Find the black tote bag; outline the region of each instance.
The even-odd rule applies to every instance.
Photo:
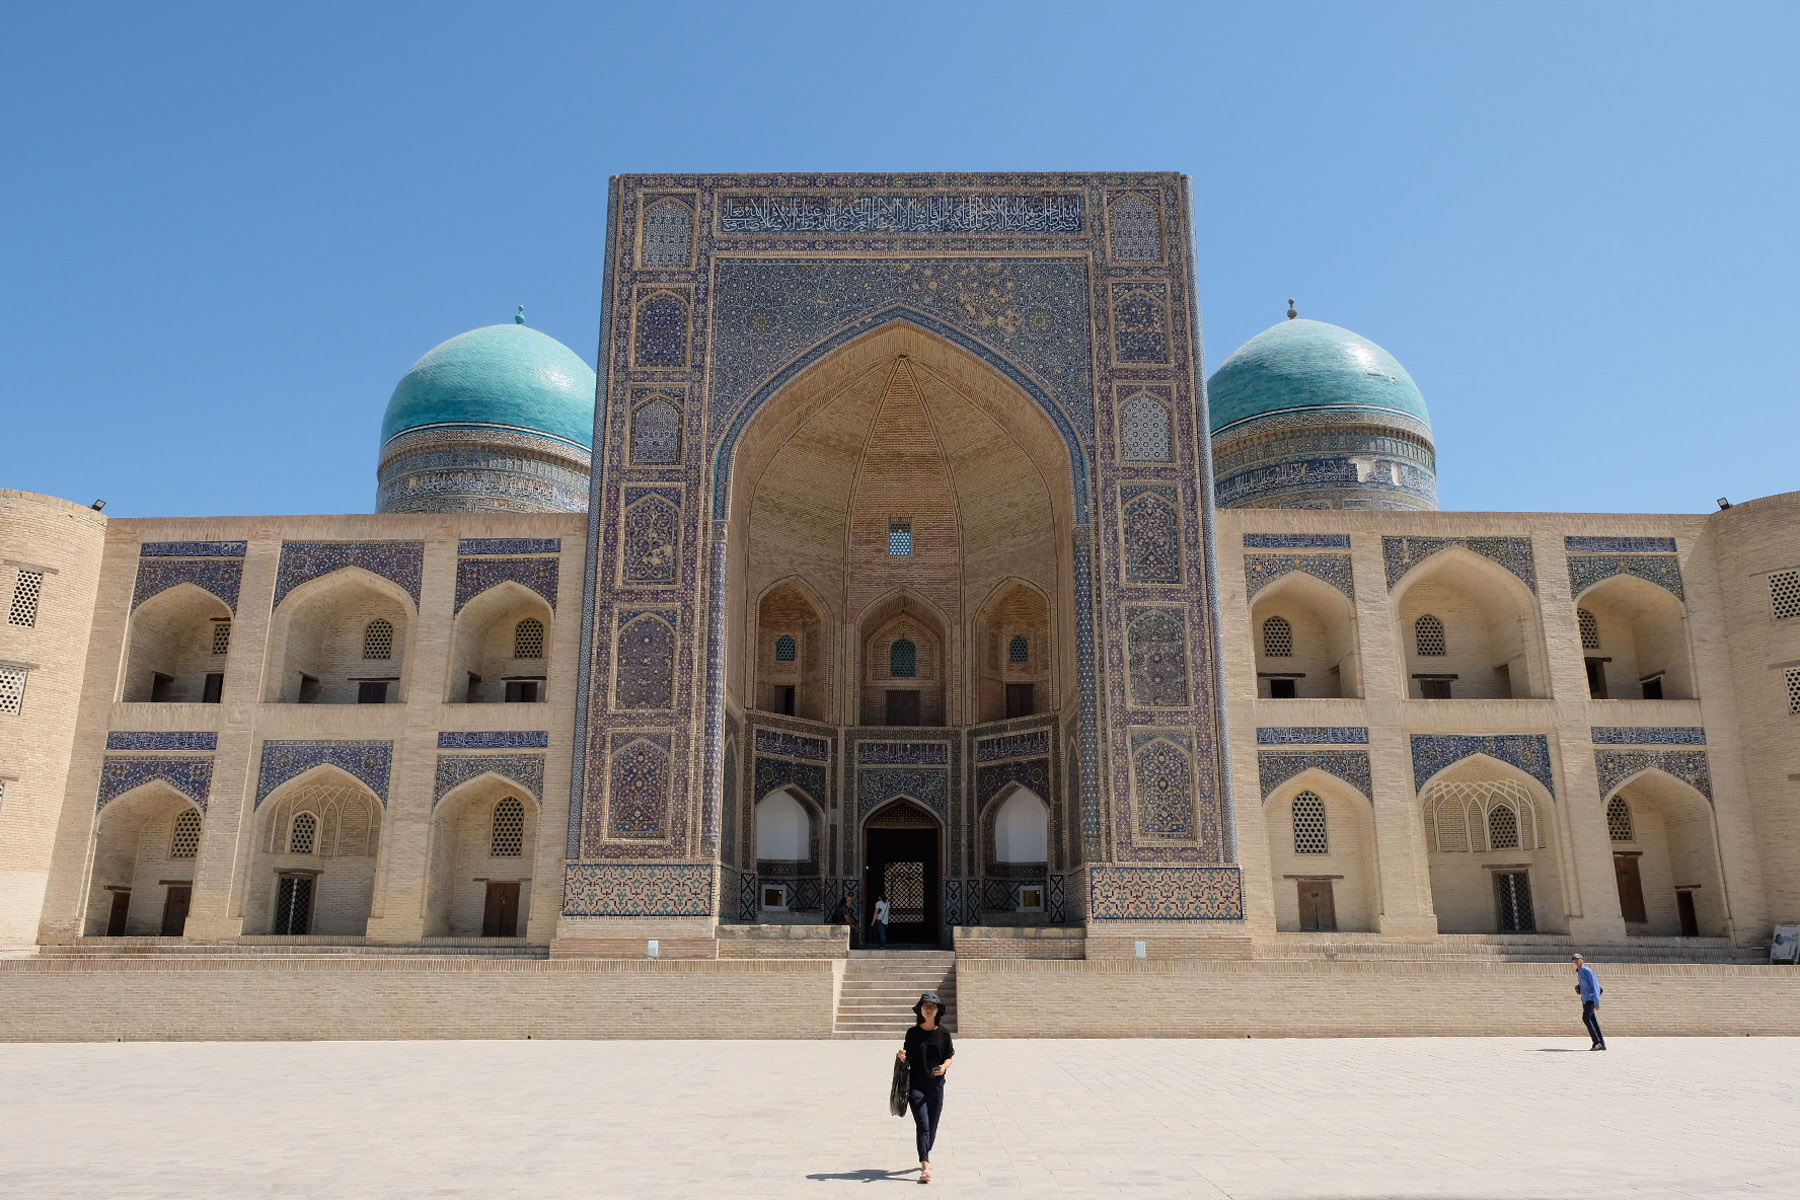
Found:
[[[908,1111],[908,1097],[910,1077],[910,1071],[907,1064],[896,1059],[889,1091],[889,1108],[891,1114],[898,1117],[906,1115]]]

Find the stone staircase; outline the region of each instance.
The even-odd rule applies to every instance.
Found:
[[[915,1019],[912,1008],[922,992],[937,991],[946,1005],[942,1023],[951,1032],[956,1031],[955,958],[954,951],[918,950],[854,950],[846,965],[836,1012],[834,1035],[839,1038],[886,1039],[898,1043]]]
[[[1768,962],[1766,947],[1734,946],[1725,938],[1634,937],[1624,942],[1579,942],[1563,934],[1472,934],[1442,935],[1430,941],[1385,940],[1368,934],[1290,934],[1257,945],[1256,959],[1278,961],[1338,961],[1567,963],[1574,952],[1580,951],[1589,963],[1699,964],[1754,965]]]

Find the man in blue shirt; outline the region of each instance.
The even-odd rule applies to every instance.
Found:
[[[1572,956],[1577,976],[1577,991],[1582,1003],[1583,1021],[1592,1039],[1591,1051],[1604,1051],[1606,1047],[1603,1034],[1597,1018],[1597,1010],[1602,990],[1598,984],[1594,971],[1586,965],[1582,955],[1578,953]]]

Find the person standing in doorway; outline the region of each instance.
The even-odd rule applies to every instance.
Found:
[[[1590,1051],[1603,1051],[1607,1048],[1597,1016],[1602,991],[1594,971],[1586,965],[1583,956],[1578,953],[1571,956],[1576,969],[1577,984],[1576,989],[1582,1003],[1583,1020],[1592,1040]]]
[[[879,947],[885,949],[887,945],[887,934],[891,911],[891,906],[886,897],[882,896],[874,903],[872,924],[876,933]]]
[[[908,1104],[915,1121],[917,1151],[920,1164],[919,1184],[928,1184],[931,1180],[930,1154],[938,1128],[943,1104],[945,1078],[954,1056],[954,1045],[950,1033],[939,1024],[944,1008],[937,992],[925,992],[914,1007],[916,1022],[906,1033],[898,1058],[907,1065],[909,1073]]]

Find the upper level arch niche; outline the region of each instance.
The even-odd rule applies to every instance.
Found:
[[[456,615],[446,701],[453,703],[545,702],[551,651],[552,609],[540,594],[510,579],[493,586],[469,601]]]
[[[728,694],[742,707],[765,708],[778,671],[761,606],[791,580],[820,617],[819,695],[839,698],[816,707],[819,721],[886,723],[886,691],[917,689],[922,723],[963,726],[1005,709],[1004,671],[982,685],[981,626],[983,608],[1013,585],[1040,598],[1022,630],[1033,684],[1074,678],[1073,607],[1075,488],[1069,449],[1051,416],[1010,377],[968,349],[905,319],[899,319],[829,350],[798,372],[748,420],[730,458],[728,516],[726,650]],[[888,689],[890,646],[908,629],[917,636],[919,682]],[[805,717],[805,662],[778,686],[796,686],[796,715]],[[1067,697],[1033,697],[1038,712]],[[892,611],[879,607],[903,593],[910,599]],[[800,660],[806,657],[806,637],[796,635]]]
[[[232,612],[217,596],[191,583],[183,583],[148,599],[131,614],[127,654],[120,699],[129,702],[220,702],[231,632]]]
[[[1019,579],[1008,579],[996,588],[977,613],[974,646],[976,661],[978,721],[987,722],[1026,716],[1056,709],[1049,598],[1037,588]]]
[[[1512,573],[1491,560],[1454,545],[1423,561],[1397,583],[1393,597],[1401,637],[1402,667],[1408,695],[1416,699],[1502,699],[1544,697],[1549,694],[1547,665],[1535,595]]]
[[[1684,603],[1665,588],[1637,577],[1622,575],[1609,578],[1581,593],[1577,600],[1577,625],[1580,632],[1590,697],[1594,699],[1641,699],[1664,700],[1697,698]]]
[[[1252,632],[1259,696],[1266,698],[1329,698],[1361,696],[1361,671],[1354,606],[1340,590],[1307,573],[1294,571],[1281,576],[1257,592],[1252,601]]]
[[[828,631],[828,610],[822,599],[800,577],[789,577],[769,587],[758,600],[754,632],[755,658],[754,686],[749,697],[752,707],[779,714],[826,722],[839,721],[833,681],[836,640]]]
[[[415,610],[408,592],[392,582],[359,567],[344,567],[294,588],[275,610],[270,641],[272,670],[267,673],[264,701],[292,703],[396,703],[402,699]]]

